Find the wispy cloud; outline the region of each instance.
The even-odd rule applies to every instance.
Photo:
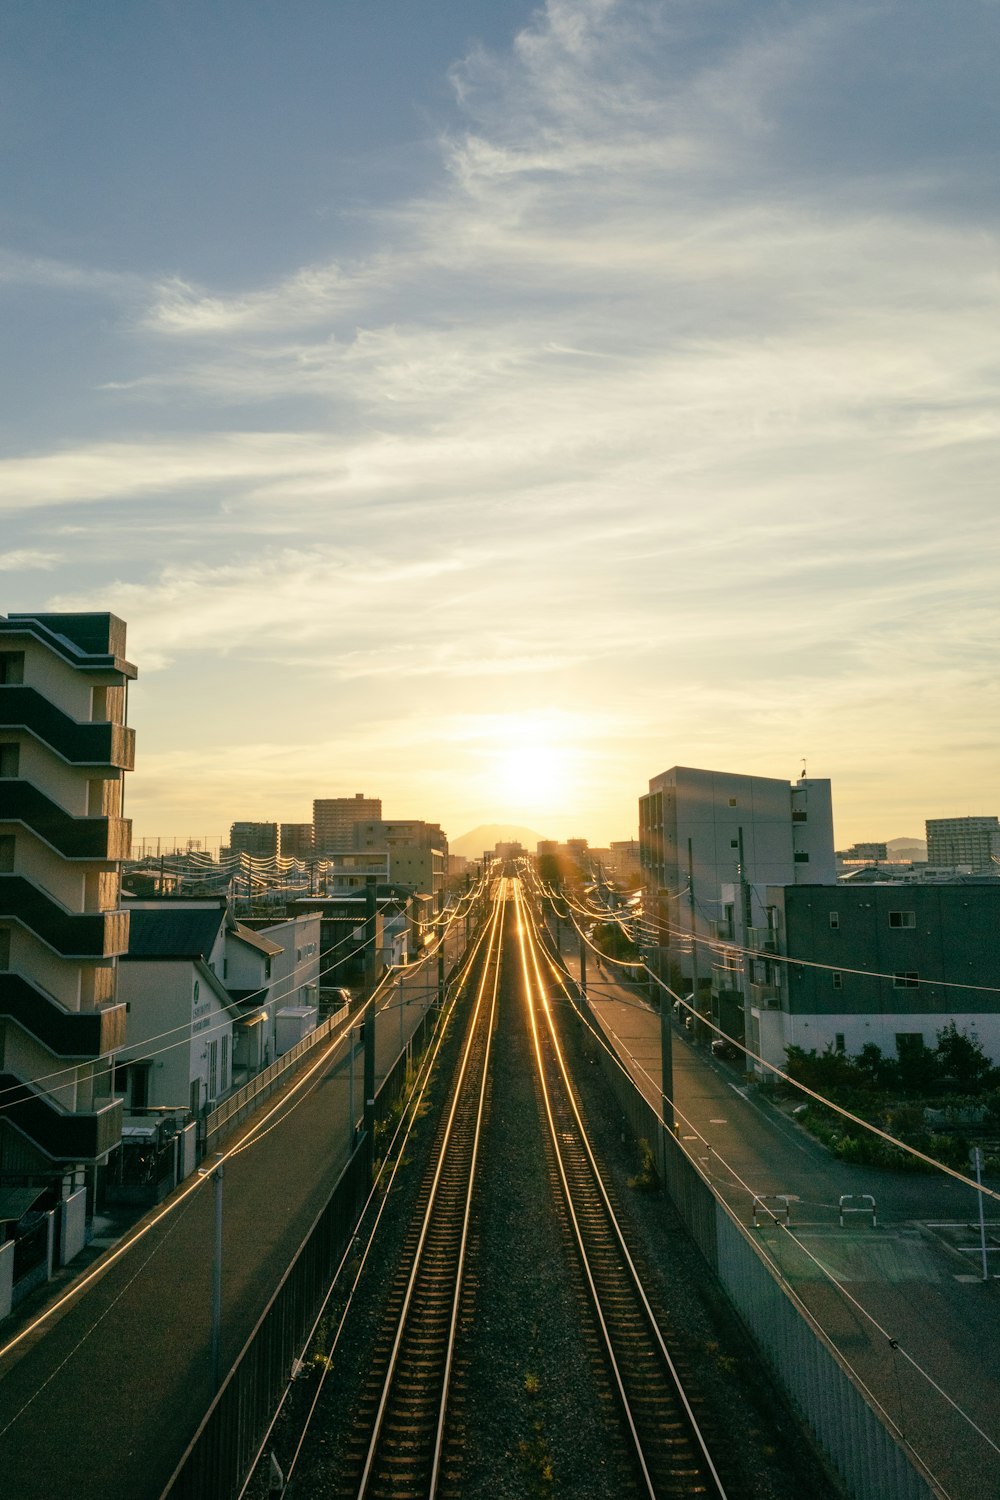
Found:
[[[78,604],[110,598],[131,623],[137,658],[164,667],[202,652],[266,653],[298,680],[335,682],[340,711],[365,724],[374,694],[391,693],[404,715],[438,684],[485,714],[489,693],[549,704],[563,693],[613,701],[644,746],[672,744],[663,761],[722,754],[735,717],[749,758],[808,728],[833,756],[840,735],[862,736],[876,704],[896,723],[932,677],[956,712],[980,685],[993,605],[1000,380],[994,342],[1000,304],[993,212],[948,207],[950,163],[874,128],[907,83],[882,76],[879,44],[894,32],[932,78],[937,62],[901,4],[762,6],[742,18],[730,5],[550,0],[506,51],[474,49],[451,70],[457,115],[441,135],[437,180],[360,218],[368,247],[216,287],[189,273],[107,279],[50,263],[0,262],[0,276],[119,297],[116,359],[102,386],[113,417],[102,434],[0,462],[0,505],[22,558],[42,549],[51,524],[88,526],[79,544],[100,571],[83,588],[56,571],[55,597]],[[977,124],[949,115],[954,167],[974,205]],[[833,106],[845,89],[870,130],[868,152]],[[130,525],[111,564],[93,536],[127,512]]]
[[[50,570],[61,560],[60,554],[38,550],[26,549],[5,551],[0,550],[0,571],[7,572]]]

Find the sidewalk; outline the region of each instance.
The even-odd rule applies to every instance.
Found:
[[[787,1195],[790,1232],[767,1222],[754,1235],[845,1359],[875,1393],[944,1484],[952,1500],[980,1500],[996,1486],[982,1487],[1000,1472],[1000,1454],[974,1429],[973,1422],[996,1444],[1000,1436],[1000,1282],[981,1280],[976,1258],[955,1248],[976,1213],[972,1192],[955,1181],[842,1164],[746,1080],[740,1070],[720,1062],[672,1022],[673,1084],[679,1142],[748,1230],[754,1194]],[[606,962],[601,974],[587,952],[589,1000],[610,1044],[651,1104],[658,1100],[661,1068],[660,1017],[636,986],[610,979]],[[878,1203],[878,1228],[854,1218],[840,1225],[840,1195],[871,1193]],[[573,978],[579,978],[576,944],[561,956]],[[938,1393],[919,1370],[924,1370],[952,1400]],[[955,1225],[950,1237],[941,1229],[940,1219]]]

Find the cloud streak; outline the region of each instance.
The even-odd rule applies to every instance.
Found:
[[[437,179],[358,218],[369,244],[353,255],[306,256],[271,277],[217,286],[190,271],[120,276],[10,258],[0,276],[116,302],[120,313],[101,389],[111,414],[103,432],[0,460],[0,500],[18,567],[50,567],[57,601],[115,607],[130,620],[136,657],[170,675],[205,649],[247,659],[260,651],[298,680],[336,683],[339,711],[367,724],[377,694],[393,693],[402,713],[418,715],[421,693],[464,694],[473,712],[488,714],[490,694],[544,705],[589,693],[643,727],[616,815],[631,827],[635,793],[660,761],[766,756],[811,715],[828,765],[855,763],[836,732],[862,734],[875,701],[895,723],[933,678],[956,712],[971,713],[991,621],[1000,400],[995,215],[947,208],[949,162],[873,133],[867,158],[832,106],[845,89],[873,132],[891,81],[872,60],[893,26],[917,58],[905,6],[762,6],[744,21],[729,6],[613,0],[550,0],[504,52],[474,49],[451,70],[456,114],[441,130]],[[45,539],[56,526],[86,526],[87,581],[70,576]],[[982,124],[954,113],[952,152],[968,186]],[[711,717],[746,726],[733,751]],[[129,518],[112,564],[102,537]],[[658,672],[671,691],[653,713]]]

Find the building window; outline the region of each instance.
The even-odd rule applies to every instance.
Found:
[[[10,778],[17,777],[19,773],[19,743],[7,742],[9,743],[0,743],[0,777],[6,777]]]
[[[831,929],[839,929],[840,925],[839,911],[829,911],[829,925]]]
[[[839,1054],[844,1054],[846,1051],[846,1041],[844,1033],[835,1033],[835,1051]]]
[[[893,976],[893,984],[895,988],[916,988],[919,984],[919,977],[917,971],[906,971],[904,972],[896,972]]]
[[[796,851],[794,854],[794,861],[797,863],[802,863],[809,862],[810,856],[807,851]]]
[[[207,1095],[210,1100],[214,1100],[218,1093],[218,1044],[215,1040],[208,1043],[208,1078]]]
[[[923,1033],[896,1033],[895,1038],[897,1054],[900,1059],[913,1056],[922,1052],[924,1047]]]
[[[10,873],[14,871],[15,843],[15,835],[0,835],[0,872]]]
[[[808,819],[808,814],[806,810],[798,809],[793,809],[792,814],[792,821],[796,823],[805,823]]]
[[[225,1093],[229,1086],[229,1049],[230,1039],[228,1035],[223,1035],[221,1042],[221,1072],[220,1076],[222,1093]]]
[[[903,928],[912,929],[916,927],[915,912],[911,911],[889,911],[889,924],[890,928]]]
[[[10,953],[11,949],[10,936],[10,929],[6,927],[0,927],[0,971],[7,971],[10,967]]]
[[[729,807],[734,808],[737,806],[737,799],[734,797],[730,797],[728,800]]]
[[[738,849],[739,845],[738,839],[731,839],[731,848]]]
[[[24,664],[25,658],[23,652],[0,652],[0,685],[15,685],[22,684],[24,680]]]
[[[841,990],[843,987],[843,976],[841,971],[833,970],[831,973],[832,985],[835,990]]]

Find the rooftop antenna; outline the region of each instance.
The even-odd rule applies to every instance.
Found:
[[[806,760],[803,755],[802,762],[802,769],[800,775],[800,780],[805,780],[807,775],[806,766]]]

